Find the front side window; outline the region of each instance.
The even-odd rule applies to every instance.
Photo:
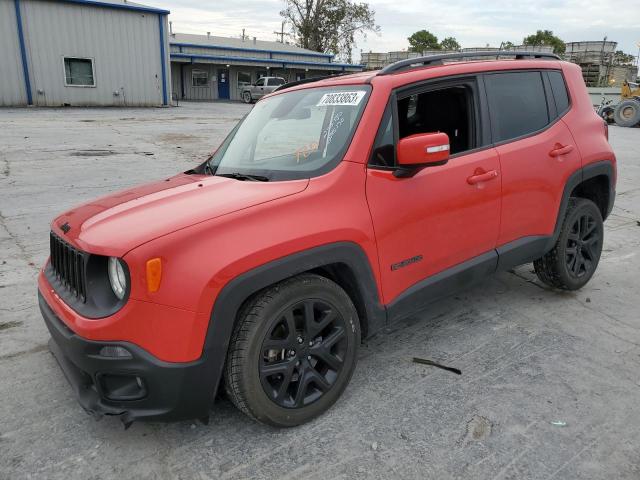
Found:
[[[506,141],[539,131],[549,124],[549,117],[547,103],[541,72],[533,71],[529,72],[513,72],[488,74],[484,77],[487,96],[491,113],[491,119],[494,143]]]
[[[229,136],[208,163],[216,175],[239,173],[266,177],[270,180],[282,180],[312,177],[328,171],[338,163],[349,144],[365,105],[370,91],[370,86],[345,87],[312,88],[289,92],[261,100]]]
[[[390,104],[386,110],[382,120],[375,140],[372,157],[369,163],[370,166],[381,167],[395,167],[395,147],[392,108]]]
[[[454,155],[475,148],[474,114],[473,89],[467,84],[430,89],[420,93],[416,93],[400,99],[397,104],[398,118],[399,139],[412,135],[422,133],[442,132],[448,135],[450,143],[450,153]]]
[[[64,57],[65,81],[65,85],[70,86],[95,86],[95,83],[93,69],[93,60],[86,58],[72,58]]]
[[[208,84],[208,73],[207,71],[199,70],[193,70],[192,73],[192,86],[196,87],[200,87],[207,86]]]
[[[263,78],[261,78],[257,80],[255,84],[257,86],[264,86],[265,82],[265,79]]]

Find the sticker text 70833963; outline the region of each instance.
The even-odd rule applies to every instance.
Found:
[[[365,95],[367,93],[363,91],[347,91],[343,92],[336,92],[324,94],[316,106],[320,107],[325,106],[357,106]]]

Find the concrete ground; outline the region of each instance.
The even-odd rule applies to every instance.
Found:
[[[33,109],[0,110],[0,461],[1,479],[36,478],[178,478],[185,479],[280,478],[349,479],[353,478],[640,479],[640,254],[640,129],[611,128],[611,142],[619,158],[619,176],[617,204],[606,225],[605,249],[598,272],[582,291],[562,294],[541,286],[529,265],[498,275],[474,289],[438,303],[428,311],[376,337],[363,347],[353,380],[344,395],[326,415],[303,427],[279,431],[250,421],[223,399],[217,401],[208,427],[199,423],[155,424],[136,423],[126,432],[117,419],[107,418],[97,422],[82,411],[46,344],[49,336],[36,305],[36,274],[47,257],[49,222],[58,213],[78,203],[127,186],[167,176],[193,166],[211,150],[248,108],[240,104],[186,104],[173,109]],[[461,376],[410,361],[415,356],[430,358],[463,370]]]

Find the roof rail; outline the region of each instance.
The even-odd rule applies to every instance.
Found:
[[[433,55],[402,60],[386,66],[378,72],[377,76],[381,76],[390,74],[413,67],[419,67],[433,65],[442,65],[445,60],[450,60],[480,57],[495,57],[496,61],[499,57],[512,56],[516,59],[545,59],[560,60],[560,57],[555,54],[529,51],[515,51],[501,50],[499,51],[488,51],[462,52],[447,54]]]
[[[325,79],[338,77],[352,74],[354,72],[347,72],[343,73],[323,76],[313,77],[303,79],[286,83],[277,87],[274,91],[275,92],[279,91],[300,85],[320,81]]]

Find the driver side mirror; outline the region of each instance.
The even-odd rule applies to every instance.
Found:
[[[443,165],[449,160],[450,149],[449,138],[446,133],[438,132],[433,133],[424,133],[411,135],[400,140],[397,147],[397,162],[400,167],[406,167],[400,170],[409,170],[415,172],[416,168]]]

